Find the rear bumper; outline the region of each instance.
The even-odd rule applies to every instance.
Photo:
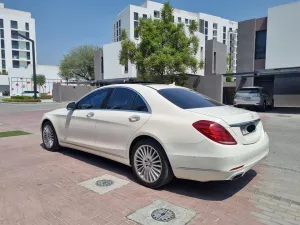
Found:
[[[231,147],[231,150],[227,145],[225,149],[219,148],[220,154],[218,154],[215,150],[211,148],[207,148],[206,143],[199,143],[199,146],[206,147],[206,152],[201,151],[199,155],[169,155],[169,159],[175,176],[179,178],[200,181],[230,180],[231,180],[238,175],[242,176],[256,165],[261,161],[267,157],[269,153],[269,140],[268,136],[265,132],[260,140],[260,141],[254,144],[250,145],[242,145]],[[212,150],[212,156],[206,153]],[[231,169],[244,166],[238,169],[234,170]],[[191,150],[183,151],[184,152],[192,152]],[[225,155],[223,151],[227,151]]]
[[[234,100],[234,106],[246,106],[244,107],[251,106],[257,106],[261,105],[261,102],[259,101],[246,101],[238,100]]]

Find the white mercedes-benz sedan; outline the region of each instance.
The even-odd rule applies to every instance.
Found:
[[[224,105],[189,89],[172,85],[152,84],[119,84],[109,85],[92,91],[76,102],[69,103],[66,108],[56,110],[46,113],[41,121],[42,140],[45,148],[51,151],[57,151],[61,147],[67,147],[87,152],[117,161],[132,167],[135,174],[140,182],[147,187],[156,188],[169,182],[174,177],[199,181],[228,180],[233,180],[241,177],[248,171],[267,156],[269,152],[269,138],[257,113]]]

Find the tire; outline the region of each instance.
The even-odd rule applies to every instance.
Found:
[[[170,182],[174,177],[173,172],[167,157],[164,150],[160,144],[155,141],[151,139],[142,139],[136,143],[133,147],[133,151],[131,155],[131,163],[134,173],[141,184],[149,188],[154,188],[152,189],[158,188]],[[153,156],[147,157],[147,153]],[[152,172],[146,172],[147,170]]]
[[[271,110],[274,109],[274,99],[272,99],[272,104],[271,102],[270,108]]]
[[[260,110],[261,112],[265,112],[267,107],[266,101],[265,100],[261,106],[260,105]]]
[[[58,140],[55,130],[51,122],[48,121],[44,123],[42,129],[42,134],[43,146],[46,150],[50,151],[55,152],[60,150],[60,146]],[[48,140],[51,139],[52,139],[52,141]]]

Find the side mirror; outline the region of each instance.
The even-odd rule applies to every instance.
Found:
[[[68,103],[66,107],[68,110],[74,110],[76,107],[76,103],[74,102],[70,102],[72,103]]]

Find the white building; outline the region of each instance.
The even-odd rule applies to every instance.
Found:
[[[233,21],[202,13],[197,13],[189,12],[177,9],[174,9],[174,23],[184,23],[187,29],[192,20],[194,20],[199,23],[199,30],[196,34],[200,40],[199,50],[195,57],[200,61],[205,59],[205,40],[215,39],[219,42],[226,44],[228,52],[232,59],[230,67],[234,73],[236,69],[237,33],[238,23]],[[151,1],[146,1],[141,6],[131,5],[125,8],[122,12],[118,14],[113,24],[112,41],[115,42],[120,42],[121,29],[125,29],[129,39],[138,41],[138,37],[134,30],[139,24],[139,18],[147,18],[160,19],[161,9],[163,8],[163,4]],[[103,54],[105,55],[104,66],[104,79],[123,77],[136,77],[136,69],[130,64],[126,68],[119,65],[118,57],[120,49],[120,43],[118,44],[112,44],[104,45],[103,50]],[[195,75],[204,75],[204,70],[199,69]]]
[[[31,13],[27,12],[10,9],[4,8],[4,4],[0,3],[0,21],[1,53],[2,63],[0,64],[1,72],[8,71],[9,68],[23,68],[32,63],[32,50],[31,43],[19,36],[15,33],[20,33],[25,36],[29,37],[29,38],[34,40],[36,39],[35,26],[35,20],[32,18]]]

